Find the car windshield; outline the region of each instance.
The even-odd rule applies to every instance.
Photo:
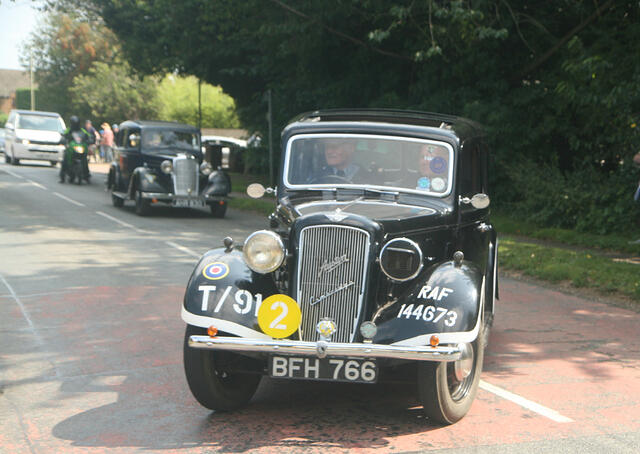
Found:
[[[286,148],[284,181],[285,185],[293,189],[304,189],[340,187],[362,187],[443,197],[451,193],[453,170],[453,150],[449,144],[438,141],[400,137],[348,134],[305,134],[292,137]]]
[[[63,132],[63,126],[59,117],[38,115],[20,114],[17,125],[17,129],[42,130],[59,132]]]
[[[199,150],[199,134],[184,131],[165,129],[148,129],[142,131],[142,148],[178,148],[188,150]]]

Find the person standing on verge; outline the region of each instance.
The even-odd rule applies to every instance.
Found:
[[[100,144],[100,154],[105,162],[111,162],[113,158],[112,157],[112,149],[114,141],[114,134],[109,124],[105,122],[101,126],[103,132]]]

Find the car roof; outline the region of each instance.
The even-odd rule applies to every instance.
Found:
[[[296,116],[289,122],[289,126],[296,124],[303,126],[309,126],[313,124],[324,124],[331,122],[344,124],[353,123],[372,123],[396,125],[405,125],[438,129],[442,131],[450,131],[463,140],[473,137],[481,137],[485,135],[482,126],[475,121],[462,117],[438,113],[409,110],[391,109],[363,109],[332,109],[311,111]]]
[[[175,122],[166,121],[144,120],[127,120],[119,125],[120,129],[132,127],[138,127],[142,129],[147,128],[166,128],[179,129],[190,130],[196,132],[199,130],[196,127],[191,125]]]
[[[19,109],[21,110],[15,109],[11,111],[22,115],[27,114],[34,115],[47,116],[56,117],[60,117],[60,114],[59,114],[55,112],[39,111],[25,110]]]

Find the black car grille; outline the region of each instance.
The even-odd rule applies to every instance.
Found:
[[[337,324],[337,331],[330,340],[337,342],[351,342],[354,338],[364,302],[363,296],[370,245],[370,236],[365,230],[345,226],[322,225],[303,228],[301,232],[297,280],[296,296],[302,312],[301,334],[302,340],[311,341],[317,340],[316,324],[323,318],[330,318]]]
[[[173,159],[174,179],[175,195],[182,196],[194,196],[198,194],[198,163],[196,159],[180,156]]]

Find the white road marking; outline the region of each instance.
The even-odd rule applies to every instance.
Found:
[[[29,326],[30,331],[33,333],[37,343],[43,348],[46,344],[36,329],[26,308],[14,290],[4,277],[0,273],[0,279],[4,285],[9,291],[12,297],[16,303],[18,305],[23,316]],[[51,368],[55,371],[57,377],[60,377],[60,372],[55,365],[51,360],[45,360],[50,364]]]
[[[183,246],[180,245],[170,241],[167,241],[164,243],[179,250],[183,252],[196,258],[200,258],[202,254],[199,254],[187,247]]]
[[[47,188],[41,184],[29,179],[26,179],[28,182],[41,189],[46,190]]]
[[[481,379],[479,385],[481,389],[485,390],[505,399],[515,403],[520,406],[539,414],[559,423],[565,423],[574,422],[573,420],[560,414],[556,411],[544,406],[531,401],[525,398],[510,392],[499,387],[486,382]]]
[[[146,231],[138,228],[133,225],[120,220],[103,212],[99,211],[96,211],[96,215],[97,214],[115,222],[125,227],[132,229],[137,232],[142,233],[150,233]]]
[[[3,169],[3,171],[15,177],[16,178],[20,179],[25,180],[26,178],[13,172],[9,170]]]
[[[85,207],[85,205],[72,199],[57,192],[54,192],[53,194],[58,197],[71,203],[77,206],[84,207]]]

